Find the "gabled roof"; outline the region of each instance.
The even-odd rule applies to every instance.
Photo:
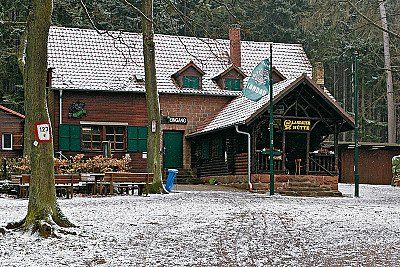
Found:
[[[266,111],[269,107],[269,95],[265,96],[257,102],[248,99],[242,95],[232,101],[224,107],[224,109],[215,116],[207,121],[187,136],[193,136],[200,135],[205,133],[228,128],[235,126],[233,125],[247,124],[251,123],[257,116]],[[350,127],[354,127],[354,119],[334,100],[332,96],[328,94],[317,85],[305,73],[296,79],[290,79],[277,83],[273,85],[273,98],[274,104],[280,100],[291,91],[293,90],[302,83],[306,83],[318,94],[348,123]]]
[[[217,80],[223,76],[225,75],[232,70],[234,70],[238,73],[244,77],[242,78],[246,78],[249,75],[247,75],[238,67],[234,65],[230,65],[227,69],[224,70],[216,76],[211,79],[216,80]]]
[[[272,70],[272,72],[276,74],[282,81],[288,79],[275,67],[273,67]]]
[[[182,68],[172,75],[173,76],[179,75],[180,74],[186,70],[191,67],[193,68],[202,75],[204,75],[205,74],[203,70],[202,70],[192,61],[191,61]]]
[[[0,106],[0,110],[2,110],[13,115],[18,117],[22,119],[25,119],[25,116],[15,111],[5,107],[1,105]]]
[[[101,35],[93,30],[85,29],[56,27],[50,27],[48,49],[48,66],[53,69],[53,76],[52,85],[53,89],[74,90],[138,92],[145,92],[143,82],[139,82],[134,77],[138,75],[144,77],[144,63],[142,51],[142,33],[112,32]],[[212,81],[213,77],[227,69],[230,65],[229,55],[230,47],[229,40],[163,35],[155,34],[157,85],[160,93],[176,93],[239,96],[240,92],[223,90]],[[273,43],[273,50],[274,65],[288,80],[304,73],[312,74],[312,67],[301,45],[297,44],[285,44]],[[244,73],[250,73],[257,64],[262,60],[269,57],[269,42],[241,41],[242,69]],[[202,84],[202,90],[179,89],[171,77],[191,60],[205,73]]]

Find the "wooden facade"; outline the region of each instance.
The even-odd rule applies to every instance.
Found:
[[[288,88],[283,91],[276,97],[274,118],[274,167],[276,174],[337,176],[339,172],[338,144],[336,142],[336,154],[323,147],[323,141],[329,136],[333,136],[337,140],[339,133],[353,128],[353,120],[333,102],[322,95],[321,89],[306,77],[294,83]],[[235,128],[228,129],[192,136],[192,161],[199,177],[235,175],[241,175],[246,174],[247,166],[247,141],[247,137],[236,132]],[[268,106],[265,106],[251,116],[247,125],[240,125],[240,130],[251,134],[251,173],[256,174],[269,173],[269,153]]]
[[[85,135],[82,131],[85,126],[95,128],[99,133],[90,137],[102,142],[109,140],[113,133],[107,131],[112,130],[117,126],[121,131],[121,137],[114,134],[116,138],[121,138],[121,147],[111,151],[114,156],[119,157],[129,154],[132,160],[132,171],[146,171],[146,160],[143,154],[147,148],[136,151],[129,148],[129,131],[135,127],[147,133],[147,116],[145,94],[141,93],[119,92],[95,92],[91,91],[53,90],[53,99],[52,114],[55,152],[61,152],[65,156],[71,156],[81,152],[89,157],[102,154],[102,147],[84,147]],[[233,98],[228,96],[215,96],[163,94],[159,97],[163,117],[183,117],[187,120],[185,124],[163,122],[162,127],[163,133],[181,133],[182,155],[178,156],[182,158],[182,164],[173,167],[181,169],[190,169],[190,146],[184,136],[204,122],[209,117],[221,110]],[[76,137],[77,148],[73,149],[63,149],[60,145],[60,139],[64,138],[60,133],[60,119],[61,125],[74,126],[80,128]],[[71,115],[70,108],[77,103],[84,104],[85,114],[81,117],[75,118]],[[145,146],[145,135],[141,146]],[[60,117],[60,106],[63,112]]]
[[[359,149],[359,167],[360,183],[365,184],[390,185],[392,181],[392,157],[400,155],[400,145],[396,144],[366,143],[361,141]],[[354,174],[353,170],[354,158],[354,144],[347,142],[339,143],[340,163],[339,161],[340,171],[339,182],[346,183],[354,183]]]
[[[247,77],[261,61],[268,57],[270,52],[270,43],[264,42],[241,41],[240,28],[230,29],[229,40],[219,42],[191,37],[183,37],[187,44],[182,43],[182,38],[178,36],[155,35],[157,82],[162,120],[164,168],[187,169],[200,177],[215,176],[234,176],[247,174],[247,156],[251,156],[251,172],[263,178],[268,171],[268,153],[269,133],[267,127],[268,103],[265,97],[257,104],[250,104],[241,93]],[[55,150],[61,155],[68,156],[83,152],[88,157],[103,153],[103,148],[110,148],[113,155],[119,157],[128,155],[132,158],[132,171],[142,171],[146,166],[146,148],[148,125],[146,108],[142,54],[142,38],[140,34],[118,33],[135,45],[135,49],[115,46],[115,40],[109,36],[101,36],[93,30],[52,27],[49,34],[49,67],[54,70],[54,75],[49,75],[50,92],[48,102],[54,129]],[[280,92],[274,96],[275,115],[274,168],[283,175],[293,174],[304,175],[336,175],[338,168],[338,152],[333,155],[322,150],[321,143],[332,134],[337,142],[338,133],[353,129],[353,121],[330,95],[311,80],[312,66],[300,44],[273,44],[274,62],[272,77]],[[247,151],[247,136],[236,131],[248,132],[251,137],[251,152]],[[132,62],[125,57],[128,53],[132,58]]]
[[[21,114],[0,105],[0,139],[1,137],[0,157],[5,158],[20,157],[22,156],[23,146],[24,117],[25,116]]]

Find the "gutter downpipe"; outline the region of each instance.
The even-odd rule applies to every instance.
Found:
[[[63,90],[60,89],[59,92],[59,125],[63,124],[62,123],[62,102],[63,94]],[[62,156],[62,151],[60,150],[59,152],[60,156],[60,160],[62,160],[63,154]]]
[[[236,132],[242,134],[247,135],[248,139],[248,179],[249,191],[251,191],[253,190],[253,186],[251,182],[251,137],[250,133],[245,132],[241,131],[238,129],[238,125],[235,125]]]

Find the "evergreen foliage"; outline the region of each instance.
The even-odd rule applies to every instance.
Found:
[[[241,26],[243,38],[247,40],[298,43],[303,44],[312,63],[319,61],[324,63],[325,68],[326,86],[336,98],[349,112],[353,112],[351,81],[351,64],[353,51],[357,50],[360,55],[360,73],[362,133],[362,141],[386,141],[386,123],[386,85],[383,58],[382,32],[357,14],[348,3],[334,0],[256,0],[252,1],[242,0],[156,0],[154,4],[155,32],[164,34],[183,35],[216,38],[227,38],[229,29],[234,23]],[[15,52],[18,48],[18,38],[23,30],[24,26],[0,23],[0,91],[1,103],[8,103],[5,99],[16,104],[9,107],[22,111],[21,90],[22,78],[18,70]],[[96,26],[102,30],[110,30],[141,31],[141,19],[139,14],[133,12],[120,0],[83,0]],[[75,0],[54,0],[53,25],[90,28],[91,25],[80,2]],[[29,0],[3,0],[0,9],[0,21],[25,21]],[[392,61],[394,68],[394,86],[395,96],[398,102],[398,97],[400,74],[400,41],[393,36],[391,41]],[[400,2],[395,0],[386,0],[389,30],[400,33]],[[380,25],[378,0],[366,0],[357,6],[361,12]],[[139,9],[142,1],[130,0]]]

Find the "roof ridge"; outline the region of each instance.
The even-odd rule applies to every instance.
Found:
[[[208,40],[219,41],[229,41],[229,39],[227,38],[221,38],[201,37],[197,36],[177,35],[160,33],[156,33],[153,35],[163,37],[188,38],[191,39],[193,38],[198,39]],[[265,41],[245,40],[241,40],[242,43],[268,44],[282,45],[289,46],[299,46],[303,47],[304,46],[300,43],[287,43],[277,42]],[[75,27],[76,26],[68,27],[64,26],[52,25],[51,28],[67,29],[74,30],[90,31],[97,32],[95,29],[91,28]],[[112,33],[122,33],[127,34],[142,35],[142,33],[140,32],[136,32],[124,30],[99,30],[100,32],[102,31],[106,31]]]
[[[14,115],[19,117],[23,119],[25,119],[25,116],[24,115],[17,112],[6,107],[2,105],[0,105],[0,109]]]

